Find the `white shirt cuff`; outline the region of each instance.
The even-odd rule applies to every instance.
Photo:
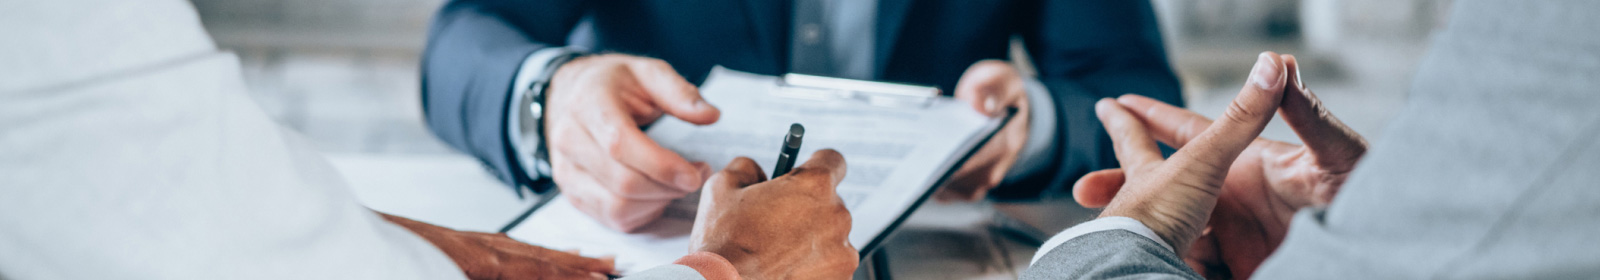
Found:
[[[530,178],[539,178],[543,177],[539,169],[534,167],[540,166],[531,149],[536,145],[538,135],[531,135],[523,129],[521,124],[522,114],[527,114],[524,100],[526,93],[537,77],[542,77],[550,61],[569,51],[559,47],[538,50],[529,55],[520,66],[513,80],[511,101],[508,110],[507,133],[516,159]]]
[[[1150,239],[1167,249],[1175,251],[1172,246],[1167,243],[1141,222],[1132,218],[1117,216],[1099,218],[1088,222],[1082,223],[1067,229],[1046,241],[1035,254],[1030,262],[1030,266],[1052,250],[1070,240],[1087,234],[1109,230],[1126,230]]]

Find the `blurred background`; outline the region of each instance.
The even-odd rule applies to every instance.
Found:
[[[493,231],[532,203],[513,197],[468,157],[454,152],[428,132],[423,122],[419,97],[419,60],[431,15],[445,0],[192,0],[219,46],[240,55],[253,96],[276,121],[307,136],[343,170],[361,198],[373,207],[461,229]],[[1203,1],[1155,0],[1170,59],[1181,80],[1190,108],[1212,117],[1220,113],[1241,86],[1258,52],[1267,50],[1298,55],[1304,67],[1302,77],[1336,115],[1371,140],[1381,139],[1383,125],[1403,107],[1412,74],[1434,30],[1445,24],[1450,0],[1223,0]],[[933,204],[919,211],[887,246],[893,275],[912,279],[979,278],[1014,279],[1037,247],[1007,225],[1021,220],[1044,231],[1054,231],[1095,214],[1065,201],[1037,205]],[[1299,143],[1288,127],[1276,122],[1264,133],[1265,137]],[[443,188],[458,197],[441,199],[430,194]],[[493,198],[487,203],[472,196]]]

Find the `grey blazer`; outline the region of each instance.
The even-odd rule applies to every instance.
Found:
[[[1596,1],[1460,1],[1455,4],[1450,25],[1438,36],[1415,77],[1409,104],[1360,164],[1335,201],[1325,209],[1307,209],[1297,213],[1285,242],[1254,275],[1266,279],[1334,278],[1338,279],[1505,278],[1600,278],[1600,172],[1600,80],[1600,6]],[[1023,275],[1025,279],[1098,278],[1156,275],[1173,278],[1196,278],[1169,252],[1149,249],[1154,242],[1134,234],[1102,232],[1080,237],[1053,249]]]

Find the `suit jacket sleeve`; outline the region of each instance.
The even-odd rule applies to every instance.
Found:
[[[1045,0],[1021,10],[1042,13],[1029,17],[1035,21],[1023,23],[1023,40],[1036,67],[1039,81],[1044,84],[1053,98],[1056,115],[1053,153],[1046,160],[1049,164],[1018,182],[1012,182],[990,194],[998,198],[1017,198],[1070,193],[1062,190],[1083,174],[1096,170],[1117,167],[1110,141],[1094,112],[1093,106],[1097,99],[1135,93],[1183,107],[1180,86],[1169,66],[1153,10],[1148,1],[1109,1]]]
[[[1185,265],[1182,259],[1169,249],[1150,239],[1127,230],[1118,229],[1094,232],[1074,238],[1052,249],[1024,272],[1019,279],[1202,279],[1199,275]]]
[[[456,0],[448,3],[438,12],[430,29],[429,40],[422,60],[422,102],[426,121],[431,131],[449,145],[482,161],[498,179],[514,186],[531,182],[512,152],[507,129],[508,111],[514,77],[526,57],[539,49],[564,46],[568,35],[586,10],[581,1],[485,0]]]

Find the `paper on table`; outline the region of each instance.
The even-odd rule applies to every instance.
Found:
[[[669,117],[661,119],[646,132],[652,139],[692,161],[704,161],[717,171],[737,156],[751,157],[768,173],[777,157],[783,137],[791,123],[801,123],[807,130],[798,162],[803,163],[816,149],[831,148],[839,151],[847,161],[847,174],[837,191],[852,215],[851,244],[858,248],[866,246],[898,220],[927,194],[936,182],[1001,122],[976,113],[968,104],[940,97],[925,107],[883,107],[852,100],[819,99],[815,100],[776,97],[772,93],[782,89],[778,78],[733,71],[716,67],[700,89],[704,98],[722,110],[721,118],[713,125],[697,126]],[[688,253],[688,239],[700,194],[694,193],[671,204],[661,218],[630,235],[606,228],[578,210],[564,197],[557,197],[508,233],[512,238],[555,249],[578,249],[588,256],[616,255],[618,270],[634,272],[669,263]]]

